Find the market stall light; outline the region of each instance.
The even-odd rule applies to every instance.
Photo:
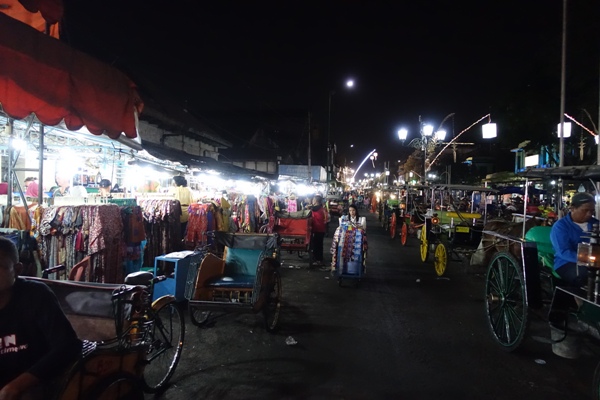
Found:
[[[25,151],[27,148],[27,143],[25,140],[18,138],[12,138],[11,143],[11,145],[12,149],[21,151]]]

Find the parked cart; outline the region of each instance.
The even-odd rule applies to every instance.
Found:
[[[585,287],[570,287],[552,270],[554,253],[550,239],[551,226],[539,226],[528,229],[524,218],[521,237],[486,230],[485,233],[495,238],[497,242],[503,244],[504,249],[495,253],[488,266],[486,277],[486,312],[487,324],[495,342],[505,351],[514,351],[521,348],[526,337],[531,337],[531,322],[537,317],[542,317],[544,322],[549,323],[550,338],[543,341],[550,343],[555,354],[567,358],[577,358],[577,341],[583,335],[588,336],[592,343],[598,343],[600,322],[599,272],[600,268],[600,232],[584,232],[595,239],[596,243],[578,246],[577,263],[588,268],[589,278]],[[574,181],[575,186],[592,183],[597,192],[597,183],[600,179],[600,166],[588,166],[566,167],[527,170],[519,174],[529,179],[562,179],[564,187]],[[593,398],[598,399],[600,395],[600,364],[598,362],[593,381]],[[525,201],[528,196],[528,185],[526,181],[525,190]]]
[[[273,232],[278,234],[280,238],[280,245],[281,251],[287,251],[290,253],[296,252],[300,258],[307,254],[310,266],[312,263],[311,241],[312,225],[312,214],[310,210],[306,210],[290,213],[279,213],[276,217],[276,222],[273,228]]]
[[[197,269],[190,268],[186,288],[186,294],[191,320],[196,326],[207,326],[215,311],[223,313],[263,313],[266,331],[273,332],[278,327],[282,293],[279,257],[279,236],[275,234],[240,234],[221,232],[215,232],[214,242],[216,246],[214,253],[207,253]]]

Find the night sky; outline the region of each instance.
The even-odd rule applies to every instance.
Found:
[[[397,140],[396,131],[401,125],[409,128],[409,138],[418,135],[418,116],[437,126],[446,114],[456,113],[445,129],[456,134],[488,112],[499,125],[508,103],[534,79],[539,68],[547,68],[555,79],[545,88],[552,98],[554,125],[559,118],[562,0],[390,1],[191,1],[91,0],[86,2],[66,0],[67,13],[64,40],[128,73],[134,81],[152,82],[158,90],[201,115],[216,110],[309,110],[326,127],[329,91],[336,90],[332,100],[331,133],[341,151],[355,145],[347,156],[359,158],[375,147],[384,159],[399,158],[410,152]],[[589,76],[590,85],[598,94],[598,71],[600,47],[598,38],[599,4],[597,0],[571,0],[569,6],[568,67],[572,73]],[[465,135],[465,140],[480,140],[480,127]],[[346,78],[353,78],[357,85],[351,92],[343,88]]]

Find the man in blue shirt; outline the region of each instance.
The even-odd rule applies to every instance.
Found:
[[[593,217],[596,202],[593,195],[586,193],[576,193],[571,200],[570,211],[565,217],[558,220],[552,227],[550,238],[555,252],[554,263],[554,269],[559,276],[568,284],[574,286],[584,286],[587,282],[588,271],[585,266],[577,266],[577,248],[578,244],[589,239],[580,237],[586,232],[591,232],[593,224],[597,224],[598,220]]]

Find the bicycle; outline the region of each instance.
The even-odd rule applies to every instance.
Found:
[[[79,398],[101,399],[102,393],[124,387],[135,393],[138,387],[151,394],[163,389],[171,378],[181,357],[185,333],[184,316],[173,295],[166,295],[152,301],[154,285],[166,279],[165,275],[154,277],[152,273],[143,271],[130,274],[125,278],[125,284],[109,284],[35,278],[26,278],[41,281],[49,286],[55,293],[63,310],[79,337],[86,343],[82,357],[68,373],[66,382],[57,398],[64,400]]]

